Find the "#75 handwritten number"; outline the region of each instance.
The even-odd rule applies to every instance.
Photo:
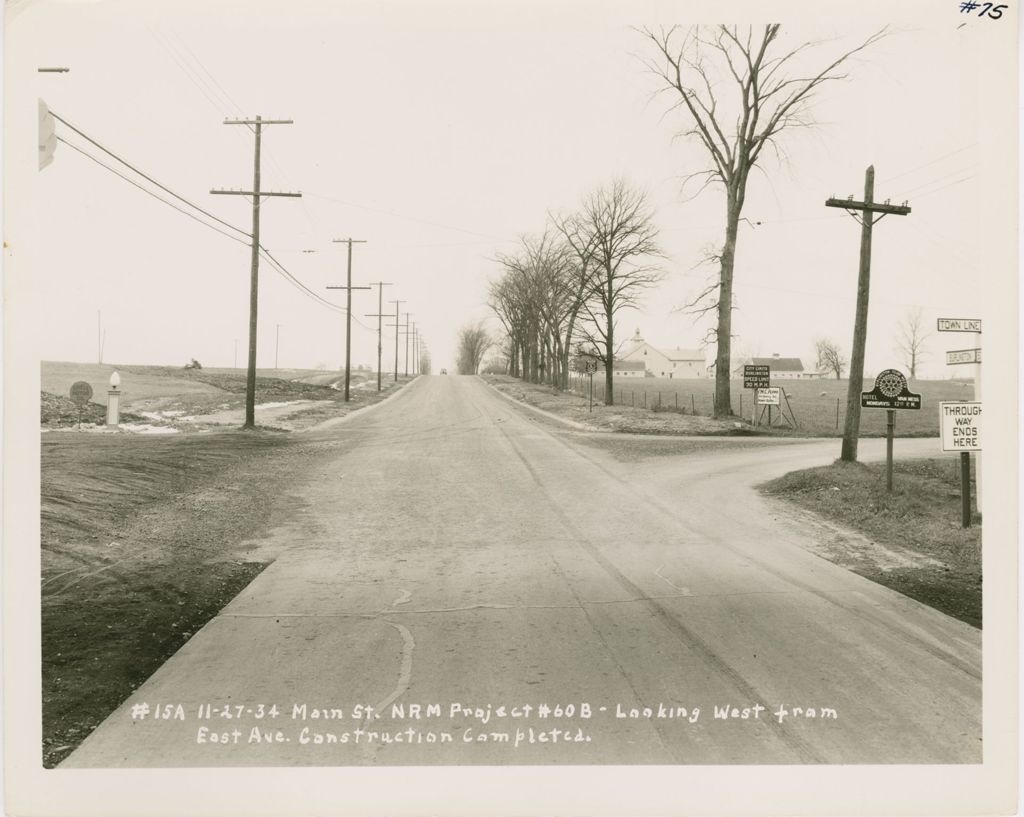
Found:
[[[994,5],[988,2],[984,3],[978,3],[973,0],[965,0],[959,4],[960,13],[969,13],[980,8],[978,15],[983,17],[987,15],[990,19],[998,19],[1002,17],[1002,11],[1009,6],[1005,4]]]

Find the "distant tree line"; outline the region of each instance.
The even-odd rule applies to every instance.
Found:
[[[561,389],[568,388],[572,358],[581,353],[594,357],[604,365],[606,403],[613,403],[612,378],[616,347],[616,317],[621,310],[634,305],[642,291],[661,279],[657,233],[645,193],[619,179],[585,197],[578,211],[567,215],[549,216],[548,223],[541,234],[523,237],[517,250],[496,256],[503,273],[491,284],[488,304],[505,330],[501,348],[510,375],[535,383],[546,383]]]

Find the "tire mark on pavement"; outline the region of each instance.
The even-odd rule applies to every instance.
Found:
[[[663,580],[666,584],[679,591],[681,596],[691,596],[693,595],[688,588],[679,586],[675,584],[660,572],[666,565],[661,565],[654,571],[654,575]],[[717,595],[725,595],[723,594],[714,594]]]
[[[645,596],[644,592],[614,566],[576,525],[559,504],[552,499],[539,475],[503,426],[495,426],[538,487],[555,516],[573,537],[574,542],[582,549],[617,583],[642,603],[667,630],[688,649],[731,683],[741,695],[751,700],[762,700],[766,697],[744,679],[742,675],[716,653],[707,642],[687,627],[654,598]],[[775,720],[765,721],[780,740],[796,753],[802,763],[827,763],[827,759],[819,754],[809,743],[791,732]],[[588,616],[588,620],[614,661],[614,656],[597,627]],[[652,724],[665,745],[659,723]],[[571,592],[575,593],[567,578],[562,574]],[[624,673],[624,679],[632,686],[629,676]]]
[[[930,642],[906,630],[893,628],[889,622],[861,607],[849,607],[839,603],[832,593],[824,591],[778,570],[768,562],[735,547],[716,533],[690,521],[683,523],[675,512],[656,499],[638,490],[630,483],[584,452],[571,446],[564,440],[553,434],[551,436],[571,452],[581,457],[617,483],[624,489],[690,533],[695,533],[757,565],[761,569],[784,582],[811,594],[851,614],[920,649],[959,670],[972,679],[980,681],[982,676],[981,672],[957,656]]]

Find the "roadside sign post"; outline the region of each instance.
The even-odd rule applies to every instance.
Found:
[[[584,369],[589,378],[589,406],[588,411],[592,412],[593,408],[593,379],[598,367],[596,359],[591,358],[585,359]]]
[[[770,365],[752,365],[748,364],[743,367],[744,389],[752,389],[752,413],[751,422],[756,426],[758,421],[757,414],[759,406],[758,389],[766,389],[771,387],[770,378]],[[769,425],[770,423],[770,407],[769,409]]]
[[[779,406],[780,417],[782,412],[781,403],[781,387],[767,387],[755,389],[755,402],[757,407],[767,407],[768,417],[768,425],[770,429],[773,423],[772,414],[772,406]]]
[[[946,352],[946,365],[974,364],[974,400],[979,403],[982,399],[981,386],[981,343],[982,319],[958,318],[937,318],[937,331],[942,332],[948,332],[971,333],[977,336],[977,348],[951,351]],[[982,477],[979,456],[976,462],[976,499],[979,515],[982,515]]]
[[[887,437],[886,448],[887,464],[886,477],[887,491],[892,493],[893,487],[893,449],[895,422],[895,409],[887,409]]]
[[[90,384],[84,381],[78,381],[71,385],[69,394],[70,398],[76,405],[78,409],[78,421],[77,426],[80,431],[81,423],[83,409],[93,395],[93,390]]]
[[[961,503],[962,527],[966,529],[971,525],[970,478],[970,456],[969,452],[963,452],[960,454],[961,494]]]
[[[944,452],[960,453],[961,503],[962,527],[967,528],[971,526],[970,476],[971,472],[970,457],[971,452],[980,453],[982,449],[982,403],[978,401],[940,402],[940,415],[941,447]]]
[[[887,454],[886,467],[886,485],[889,492],[893,491],[893,448],[896,410],[919,410],[921,406],[921,395],[909,392],[906,377],[897,369],[885,369],[877,375],[872,392],[861,392],[861,408],[883,408],[887,410],[886,449]]]

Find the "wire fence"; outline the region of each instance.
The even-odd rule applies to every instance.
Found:
[[[613,405],[655,411],[668,411],[697,416],[714,416],[716,407],[714,379],[615,378],[612,391]],[[845,426],[847,411],[847,381],[819,380],[772,384],[781,387],[780,397],[786,418],[792,418],[800,432],[824,436],[841,435]],[[973,390],[957,381],[917,381],[914,388],[921,391],[924,406],[920,411],[897,411],[896,432],[898,436],[929,436],[938,434],[938,401],[971,399]],[[731,391],[731,411],[737,418],[749,422],[768,423],[767,406],[756,407],[753,390],[744,389],[739,381],[733,381]],[[864,436],[884,435],[886,430],[886,411],[874,409],[861,409],[860,434]],[[590,377],[574,373],[570,381],[570,391],[586,399],[589,395]],[[602,371],[593,376],[593,398],[595,407],[605,403],[606,383]],[[772,425],[790,425],[789,421],[780,416],[780,406],[772,406]]]

